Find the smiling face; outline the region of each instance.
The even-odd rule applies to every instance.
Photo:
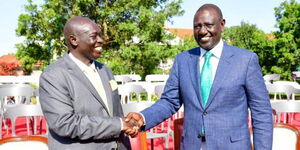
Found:
[[[102,38],[101,37],[101,33],[100,29],[97,25],[97,24],[90,20],[90,19],[82,17],[78,17],[80,18],[75,19],[70,23],[72,27],[71,26],[71,30],[72,34],[69,34],[69,41],[71,46],[70,50],[73,55],[84,63],[86,64],[90,64],[93,60],[97,59],[101,56],[102,50],[102,46],[104,42]]]
[[[220,41],[222,32],[224,31],[225,21],[226,20],[222,19],[222,15],[220,11],[218,12],[215,7],[206,6],[199,9],[196,13],[194,17],[194,23],[193,21],[194,29],[194,37],[200,47],[206,50],[210,50],[215,47],[218,43]]]

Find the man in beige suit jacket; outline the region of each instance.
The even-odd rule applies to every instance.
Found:
[[[119,149],[123,150],[130,149],[130,144],[129,139],[124,133],[134,136],[139,132],[133,129],[135,127],[130,123],[126,123],[122,121],[123,114],[116,84],[112,72],[109,68],[95,60],[101,56],[103,41],[100,34],[100,30],[96,23],[85,17],[72,17],[66,24],[64,30],[64,34],[69,51],[61,58],[49,66],[43,73],[40,78],[40,102],[47,122],[49,127],[49,150],[114,150]]]

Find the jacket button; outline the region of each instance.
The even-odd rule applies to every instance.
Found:
[[[207,115],[208,113],[209,112],[204,112],[203,115]]]
[[[204,137],[206,135],[200,134],[199,133],[197,137],[200,138]]]

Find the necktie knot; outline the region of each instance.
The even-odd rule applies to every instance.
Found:
[[[205,60],[209,60],[212,55],[214,54],[212,53],[208,51],[208,52],[205,53]]]

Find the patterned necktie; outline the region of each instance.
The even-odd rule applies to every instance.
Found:
[[[212,84],[212,66],[210,62],[210,59],[213,54],[209,51],[205,53],[205,59],[201,72],[201,82],[200,86],[202,95],[202,102],[204,107],[206,107],[206,106],[210,92]]]

